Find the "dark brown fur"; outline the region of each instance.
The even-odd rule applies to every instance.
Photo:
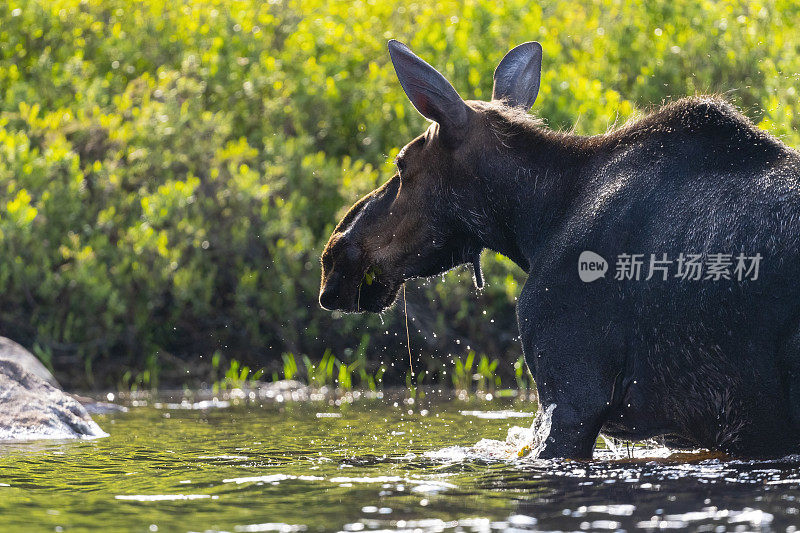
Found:
[[[553,414],[541,457],[590,457],[599,431],[630,440],[666,435],[673,441],[742,456],[776,456],[800,450],[800,154],[754,126],[726,101],[709,97],[682,99],[611,132],[587,137],[549,130],[510,101],[468,102],[456,121],[441,114],[458,107],[440,77],[429,75],[434,90],[417,94],[414,89],[426,86],[426,67],[402,55],[412,66],[397,72],[417,81],[404,84],[416,105],[450,126],[445,133],[435,124],[401,151],[398,174],[358,202],[337,227],[323,254],[322,306],[350,311],[380,311],[391,304],[404,280],[438,273],[474,260],[484,247],[509,256],[530,274],[519,298],[517,314],[525,357],[536,380],[542,406]],[[588,249],[610,260],[620,254],[761,253],[764,265],[757,281],[683,281],[676,279],[624,282],[608,277],[584,284],[576,274],[578,255]],[[439,92],[447,98],[438,108],[434,105]]]

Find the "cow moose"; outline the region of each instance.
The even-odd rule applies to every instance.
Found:
[[[444,76],[401,43],[392,39],[387,46],[399,80],[412,105],[431,123],[424,133],[407,144],[396,157],[397,172],[385,183],[359,200],[337,225],[322,254],[321,307],[349,312],[380,312],[391,305],[406,280],[434,275],[464,264],[473,264],[476,284],[481,285],[480,254],[484,248],[506,255],[529,274],[516,305],[523,352],[535,379],[540,399],[538,426],[544,433],[537,453],[540,458],[591,458],[599,433],[632,441],[662,436],[675,446],[702,447],[740,457],[773,457],[800,452],[800,154],[756,127],[732,105],[717,97],[694,97],[677,100],[621,127],[590,137],[550,129],[528,112],[539,91],[543,47],[534,41],[512,48],[495,69],[492,101],[464,101]],[[589,282],[578,277],[579,257],[586,251],[597,264]],[[655,259],[662,268],[647,276],[624,268],[635,264],[647,271]],[[685,275],[692,262],[701,269]],[[598,270],[607,260],[608,272]]]

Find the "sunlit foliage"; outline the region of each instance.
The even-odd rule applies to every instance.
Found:
[[[667,99],[700,92],[722,92],[759,124],[791,144],[800,145],[798,3],[783,1],[674,2],[480,0],[467,2],[192,0],[185,2],[118,0],[8,0],[0,8],[0,334],[48,349],[67,383],[99,386],[116,384],[124,373],[148,372],[149,380],[165,367],[201,375],[215,350],[256,367],[280,366],[283,351],[318,356],[331,347],[337,355],[358,346],[364,332],[371,333],[368,360],[396,361],[404,370],[402,337],[393,336],[399,317],[338,317],[317,310],[319,249],[344,208],[390,175],[396,150],[422,130],[425,122],[405,100],[384,47],[388,37],[400,38],[447,75],[465,98],[488,98],[495,64],[512,45],[535,38],[543,44],[545,59],[541,93],[533,111],[553,127],[598,134]],[[512,303],[525,277],[505,259],[486,255],[488,287],[477,299],[463,272],[413,291],[413,344],[431,360],[466,354],[468,347],[502,357],[509,369],[518,356]]]

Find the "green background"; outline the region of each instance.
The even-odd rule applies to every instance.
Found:
[[[800,144],[797,112],[800,63],[797,22],[800,8],[796,2],[681,2],[658,0],[635,6],[623,1],[532,1],[405,2],[255,1],[11,0],[0,5],[0,333],[26,345],[55,369],[64,385],[86,388],[195,384],[210,378],[212,352],[271,372],[278,368],[282,351],[319,357],[327,347],[345,362],[361,344],[371,365],[387,364],[387,379],[402,379],[409,363],[401,305],[379,317],[330,314],[318,309],[319,254],[336,220],[353,201],[391,176],[395,152],[424,128],[424,121],[404,97],[388,59],[386,40],[397,37],[442,71],[465,98],[488,99],[495,65],[509,48],[526,40],[540,40],[544,49],[543,84],[533,111],[553,128],[599,134],[666,101],[685,95],[720,92],[755,122],[792,145]],[[501,359],[501,373],[508,375],[519,353],[513,304],[525,275],[502,257],[484,254],[487,288],[477,296],[466,269],[408,287],[412,350],[419,365],[441,370],[469,349]]]

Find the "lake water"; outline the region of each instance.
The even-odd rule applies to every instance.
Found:
[[[355,531],[384,530],[423,531],[488,531],[506,529],[580,530],[687,529],[703,531],[742,530],[792,530],[800,521],[800,460],[738,462],[693,455],[654,459],[628,459],[628,449],[598,452],[599,459],[589,462],[546,462],[517,457],[517,445],[503,443],[512,428],[530,426],[535,404],[518,401],[468,402],[449,400],[415,402],[366,399],[338,406],[327,402],[273,403],[236,407],[150,404],[123,413],[96,417],[110,437],[99,440],[0,444],[0,528],[51,531],[107,530],[112,531]],[[653,449],[636,454],[668,455],[664,450]]]

